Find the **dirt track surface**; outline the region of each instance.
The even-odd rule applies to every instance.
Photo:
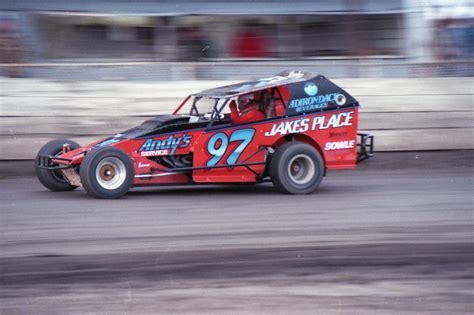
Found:
[[[474,309],[474,280],[473,183],[473,151],[381,154],[353,171],[330,171],[316,194],[305,196],[278,195],[270,185],[156,188],[136,189],[121,200],[98,200],[90,198],[82,189],[68,193],[53,193],[46,190],[32,177],[13,177],[0,180],[1,191],[0,314],[46,313],[50,314],[79,313],[285,313],[399,314],[404,313],[449,314],[472,313]]]

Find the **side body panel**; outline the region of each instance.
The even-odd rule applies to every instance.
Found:
[[[220,127],[208,130],[199,129],[133,139],[117,140],[113,138],[98,141],[76,150],[63,154],[64,157],[74,158],[72,164],[80,164],[82,159],[81,152],[95,146],[111,145],[121,149],[128,153],[134,161],[135,173],[134,185],[183,184],[187,184],[191,180],[198,183],[227,182],[256,182],[264,171],[268,148],[275,148],[282,143],[293,139],[306,142],[314,146],[321,153],[327,169],[339,169],[352,168],[356,167],[357,151],[357,136],[358,106],[354,107],[296,116],[277,118],[243,125]],[[160,157],[181,156],[188,156],[192,153],[192,166],[195,170],[185,170],[178,172],[169,172],[169,166],[160,163]],[[253,165],[229,167],[224,166],[245,163],[253,163]]]
[[[286,117],[260,122],[205,131],[197,140],[194,146],[194,167],[218,166],[244,163],[265,162],[265,150],[259,150],[268,147],[274,147],[285,138],[307,139],[309,143],[314,145],[322,155],[327,169],[335,169],[354,168],[356,164],[357,150],[357,133],[358,107],[341,109],[286,118]],[[253,165],[248,167],[242,166],[193,170],[193,181],[198,182],[256,182],[256,174],[262,174],[264,170],[264,165]]]
[[[170,167],[164,164],[160,164],[159,159],[163,157],[176,156],[182,156],[190,154],[193,150],[195,141],[200,137],[202,130],[191,130],[182,132],[159,135],[127,140],[116,144],[115,146],[122,149],[130,155],[134,159],[135,173],[134,185],[180,184],[184,184],[189,183],[188,171],[176,172],[169,172],[165,170]]]
[[[233,126],[229,128],[209,131],[204,132],[197,141],[194,148],[194,167],[217,167],[225,165],[265,162],[265,150],[259,150],[262,146],[262,134],[261,124],[256,124],[247,126]],[[193,180],[200,183],[207,182],[256,182],[256,177],[255,173],[262,174],[266,165],[260,165],[242,166],[219,168],[200,169],[193,171]]]

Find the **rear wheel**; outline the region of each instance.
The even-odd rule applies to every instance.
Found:
[[[87,192],[97,198],[110,199],[118,198],[124,195],[131,187],[133,183],[134,173],[134,169],[132,160],[126,153],[119,149],[112,147],[105,147],[93,150],[86,155],[81,163],[80,172],[80,176],[83,187]]]
[[[292,194],[308,194],[314,192],[320,185],[324,172],[324,163],[319,153],[314,147],[302,142],[288,142],[281,146],[277,150],[273,155],[270,164],[270,177],[276,189],[281,192]]]

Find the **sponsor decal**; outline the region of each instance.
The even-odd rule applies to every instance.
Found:
[[[300,133],[308,131],[309,129],[313,131],[316,130],[322,130],[330,128],[339,128],[341,127],[352,126],[353,112],[345,112],[343,113],[333,114],[330,116],[317,116],[312,118],[312,123],[309,118],[303,118],[295,120],[282,122],[273,124],[271,130],[266,132],[264,136],[284,135],[292,133]]]
[[[313,96],[304,98],[296,99],[291,100],[288,107],[294,109],[296,113],[303,112],[307,112],[316,110],[320,109],[324,109],[328,107],[330,102],[336,102],[337,105],[343,105],[346,103],[346,99],[344,95],[337,93],[329,93],[329,94]]]
[[[305,92],[308,96],[312,96],[316,95],[318,91],[318,87],[312,82],[308,82],[304,85],[304,90]]]
[[[145,151],[141,152],[141,156],[144,157],[162,156],[166,155],[170,155],[169,150],[155,150],[153,151]]]
[[[335,103],[340,106],[346,104],[346,98],[343,94],[337,93],[330,93],[318,95],[319,89],[315,83],[311,82],[307,82],[304,86],[304,92],[309,97],[304,97],[290,100],[288,107],[292,109],[297,113],[304,112],[308,112],[327,108],[330,103]]]
[[[285,135],[291,133],[300,133],[308,131],[309,127],[309,118],[305,118],[301,119],[282,122],[278,124],[273,124],[271,131],[265,133],[265,136],[273,136],[277,134],[281,135]]]
[[[140,162],[139,162],[138,166],[139,168],[143,168],[150,167],[150,164],[144,164]]]
[[[323,109],[328,106],[328,102],[333,101],[337,93],[330,93],[332,94],[321,95],[302,98],[296,99],[291,100],[288,107],[294,109],[297,113],[301,112],[312,111],[319,109]]]
[[[330,128],[339,128],[341,127],[352,126],[353,112],[343,112],[345,113],[332,114],[326,121],[326,116],[317,116],[313,118],[312,127],[312,131],[317,129],[322,130]]]
[[[336,103],[336,104],[340,106],[345,104],[346,102],[346,97],[342,94],[338,94],[335,99]]]
[[[348,141],[329,142],[326,143],[324,149],[324,150],[328,151],[333,150],[347,149],[351,149],[355,147],[355,140],[346,140]]]
[[[348,135],[348,132],[330,132],[329,136],[330,138],[339,137],[343,137]]]
[[[141,146],[138,151],[143,156],[152,156],[169,155],[173,155],[178,148],[184,148],[190,145],[192,137],[183,133],[181,136],[177,137],[171,134],[168,138],[159,140],[155,140],[151,138],[146,140]]]

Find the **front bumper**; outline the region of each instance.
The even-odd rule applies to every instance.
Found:
[[[72,160],[71,158],[63,158],[54,156],[46,155],[38,155],[37,163],[37,167],[51,170],[55,170],[66,169],[74,167],[75,166],[71,164]],[[64,164],[60,164],[54,161],[58,161],[65,162]]]

